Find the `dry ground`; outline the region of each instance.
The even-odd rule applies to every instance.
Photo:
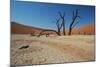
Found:
[[[41,64],[58,63],[76,62],[87,61],[94,61],[95,59],[95,51],[94,47],[95,49],[94,39],[94,35],[80,35],[64,36],[53,36],[47,37],[43,36],[39,37],[27,35],[20,35],[16,34],[18,35],[12,35],[11,42],[11,64],[14,65],[24,65]],[[18,49],[21,47],[26,45],[29,45],[29,47],[24,49]]]

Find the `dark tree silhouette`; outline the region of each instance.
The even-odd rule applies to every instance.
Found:
[[[79,22],[80,17],[79,14],[79,9],[77,9],[73,11],[72,20],[72,21],[69,26],[69,30],[68,35],[71,35],[72,30]]]
[[[56,33],[60,36],[61,36],[61,32],[62,24],[60,21],[60,19],[61,18],[57,19],[56,20],[57,32],[59,33]]]
[[[57,21],[55,22],[57,27],[57,31],[53,30],[43,30],[39,33],[38,37],[40,37],[42,35],[46,35],[47,38],[50,34],[51,33],[44,33],[50,31],[51,31],[55,33],[59,36],[61,36],[61,29],[63,25],[61,21],[60,23],[60,18],[55,20]]]
[[[64,13],[58,12],[60,17],[62,20],[63,31],[63,35],[66,35],[65,26],[65,11]]]

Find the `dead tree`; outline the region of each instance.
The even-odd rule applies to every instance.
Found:
[[[56,19],[56,24],[58,33],[56,33],[60,36],[61,36],[61,32],[62,24],[60,21],[60,17],[59,19]]]
[[[63,14],[60,12],[58,12],[60,17],[62,20],[63,31],[63,35],[66,35],[65,24],[65,11]]]
[[[29,35],[34,36],[35,36],[35,32],[34,31]]]
[[[58,32],[54,30],[42,30],[37,37],[39,37],[43,35],[46,35],[47,38],[50,34],[51,33],[45,33],[43,32],[47,32],[51,31],[56,33],[57,35],[58,33]]]
[[[79,14],[79,9],[77,9],[73,11],[72,20],[72,21],[69,26],[69,30],[68,35],[71,35],[72,30],[79,22],[80,17]]]

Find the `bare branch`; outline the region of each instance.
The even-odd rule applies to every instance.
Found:
[[[63,17],[60,11],[58,12],[61,18],[63,18]]]
[[[74,9],[73,12],[72,19],[74,19],[75,15]]]
[[[78,20],[77,22],[73,24],[72,28],[74,28],[79,22]]]
[[[62,23],[60,27],[61,29],[63,26],[63,35],[66,35],[65,26],[65,12],[61,13],[60,11],[59,14],[62,20]]]
[[[59,28],[59,24],[60,18],[55,20],[57,21],[56,22],[57,28]]]
[[[66,14],[67,13],[63,12],[63,15],[60,11],[58,12],[61,18],[64,18]]]
[[[61,23],[59,28],[61,29],[63,25],[63,23]]]

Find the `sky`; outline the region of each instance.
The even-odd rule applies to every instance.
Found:
[[[57,18],[58,20],[59,16],[58,12],[60,11],[61,13],[66,12],[65,20],[66,26],[66,28],[68,28],[70,23],[71,23],[72,19],[72,11],[78,9],[80,9],[79,15],[81,16],[80,22],[75,26],[78,28],[83,25],[90,24],[96,23],[95,22],[95,8],[94,6],[84,5],[78,5],[64,4],[50,3],[34,2],[27,2],[19,1],[11,0],[11,21],[14,21],[18,23],[31,26],[36,27],[48,29],[56,29],[56,25],[55,23]]]

